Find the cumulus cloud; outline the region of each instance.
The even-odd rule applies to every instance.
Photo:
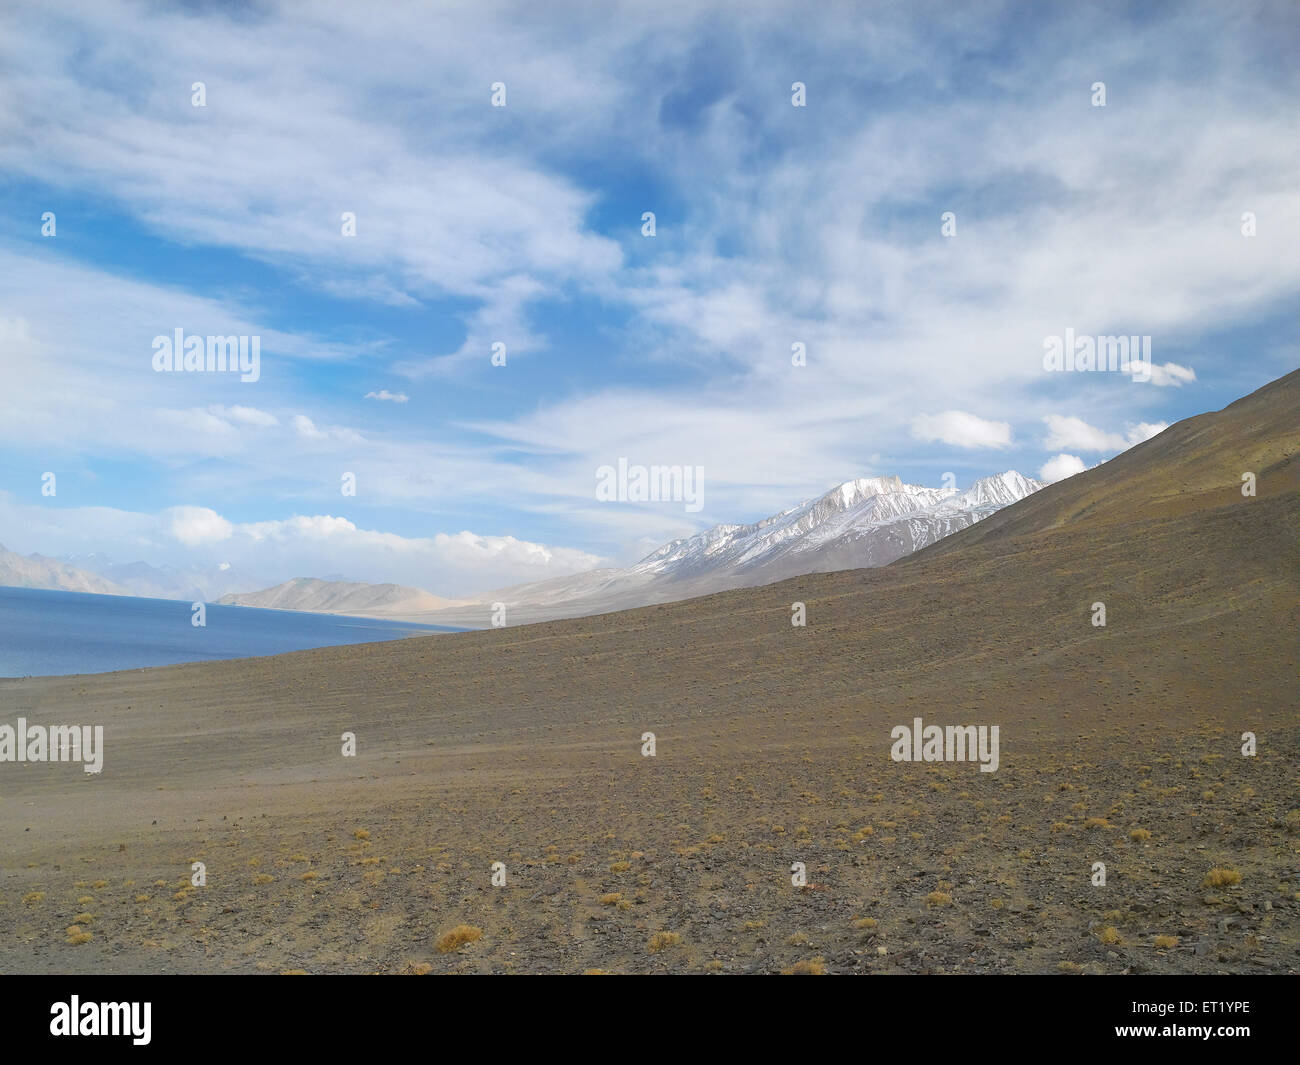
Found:
[[[409,402],[409,396],[402,393],[392,393],[385,389],[366,393],[364,398],[399,403],[399,404]]]
[[[1082,472],[1087,468],[1082,459],[1073,455],[1061,453],[1049,460],[1040,468],[1039,479],[1050,483],[1058,481]]]
[[[1047,450],[1110,451],[1123,451],[1156,435],[1169,427],[1165,422],[1151,423],[1141,422],[1129,425],[1124,434],[1111,433],[1091,425],[1078,417],[1052,414],[1043,417],[1049,431],[1043,445]]]
[[[1128,443],[1124,436],[1106,432],[1072,416],[1048,415],[1044,419],[1049,431],[1043,446],[1050,450],[1070,449],[1088,451],[1115,451],[1124,449]]]
[[[938,441],[954,446],[968,449],[981,448],[999,449],[1008,447],[1013,443],[1010,423],[987,420],[963,411],[949,410],[936,415],[923,414],[916,417],[912,424],[913,435],[918,439],[929,442]]]
[[[194,506],[177,506],[169,509],[171,534],[175,539],[188,546],[206,545],[227,540],[232,534],[234,526],[219,514],[209,508]]]
[[[590,552],[507,536],[481,534],[466,530],[412,537],[366,528],[339,514],[296,514],[284,518],[247,522],[231,521],[209,507],[178,506],[151,513],[96,507],[53,507],[24,502],[0,490],[0,527],[14,532],[4,545],[23,554],[38,551],[62,557],[103,553],[122,563],[137,561],[184,570],[210,570],[227,576],[222,590],[253,591],[299,576],[333,576],[373,583],[396,582],[456,599],[516,584],[572,575],[610,564],[610,559]]]

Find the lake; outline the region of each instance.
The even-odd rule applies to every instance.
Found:
[[[461,631],[456,628],[322,614],[206,604],[206,627],[193,626],[191,602],[5,587],[0,587],[0,677],[93,673],[199,661],[269,655],[310,648],[381,641],[431,633]]]

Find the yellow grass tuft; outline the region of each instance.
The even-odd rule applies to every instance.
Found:
[[[927,895],[925,900],[927,907],[944,907],[952,905],[953,901],[952,896],[946,892],[940,891],[934,891]]]
[[[1203,882],[1204,887],[1216,888],[1239,884],[1242,879],[1242,874],[1234,868],[1228,867],[1215,867],[1208,872]]]
[[[1101,943],[1108,945],[1122,945],[1123,941],[1121,936],[1117,929],[1112,926],[1105,926],[1098,933],[1098,938]]]
[[[667,931],[659,931],[650,936],[647,945],[650,953],[658,953],[681,944],[681,938],[678,933]]]
[[[455,951],[468,944],[480,940],[483,935],[482,929],[475,926],[460,924],[445,933],[438,939],[436,944],[437,950],[441,953],[449,953]]]
[[[1151,832],[1145,829],[1135,829],[1130,832],[1129,837],[1132,842],[1137,843],[1144,843],[1151,839]]]
[[[781,970],[782,975],[826,975],[826,970],[823,958],[818,957],[808,960],[804,960],[797,962],[791,967]]]
[[[1179,943],[1179,938],[1171,935],[1156,935],[1153,941],[1154,946],[1159,949],[1171,949],[1177,947]]]

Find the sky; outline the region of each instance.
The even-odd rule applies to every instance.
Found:
[[[664,542],[722,522],[752,522],[857,477],[891,474],[931,488],[1011,469],[1052,481],[1103,461],[1182,418],[1217,408],[1300,366],[1300,9],[1292,3],[466,4],[60,3],[5,3],[0,32],[0,543],[17,552],[229,569],[257,588],[302,575],[404,583],[451,597],[635,560]],[[1046,370],[1045,342],[1070,330],[1077,336],[1150,336],[1152,374]],[[258,337],[259,374],[155,370],[155,338],[182,335]],[[698,467],[702,505],[599,498],[598,469],[629,465]]]

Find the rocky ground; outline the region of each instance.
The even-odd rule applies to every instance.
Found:
[[[1293,973],[1300,969],[1300,637],[1300,378],[1295,375],[1218,414],[1190,420],[1098,469],[1057,484],[912,558],[884,569],[825,574],[658,607],[569,621],[99,676],[0,681],[0,722],[103,724],[106,761],[98,776],[71,764],[0,764],[0,970],[7,972],[430,972]],[[999,726],[1000,766],[892,761],[891,730],[919,716],[929,724]],[[1257,474],[1258,495],[1241,495],[1241,471]],[[805,604],[807,626],[791,626],[793,603]],[[1107,604],[1106,627],[1091,624],[1097,601]],[[343,733],[356,735],[356,756],[342,755]],[[206,884],[192,885],[192,863],[204,862]],[[655,733],[655,756],[642,756],[644,733]],[[1242,755],[1243,733],[1256,736],[1256,754]]]

